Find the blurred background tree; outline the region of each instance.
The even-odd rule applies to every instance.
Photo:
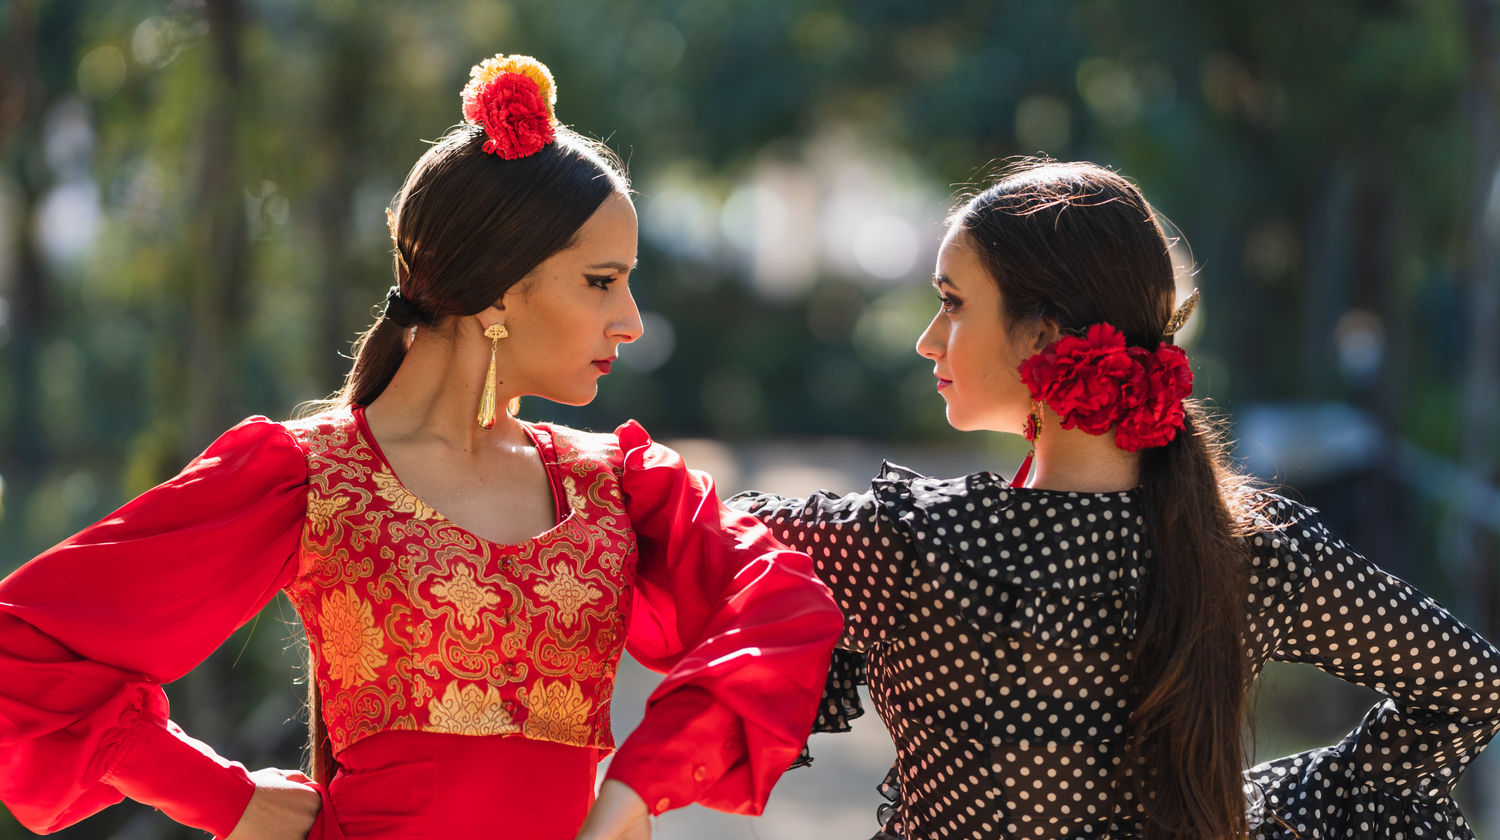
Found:
[[[960,436],[946,428],[928,367],[910,348],[935,305],[926,281],[951,197],[1008,156],[1039,153],[1104,162],[1134,178],[1182,231],[1183,287],[1205,291],[1188,340],[1200,386],[1234,422],[1242,459],[1262,477],[1288,482],[1366,553],[1500,639],[1500,151],[1495,4],[1490,0],[1220,0],[1072,0],[1068,2],[837,0],[434,0],[423,5],[376,0],[3,0],[0,72],[0,573],[172,474],[227,426],[251,412],[279,416],[338,387],[351,338],[367,325],[392,278],[383,211],[411,163],[459,116],[457,92],[471,63],[497,51],[537,54],[558,76],[560,118],[607,141],[629,161],[642,221],[642,263],[634,283],[648,329],[589,407],[526,406],[524,413],[602,429],[634,415],[660,436],[698,436],[750,447],[763,438],[855,437],[879,454],[893,447],[962,447],[973,469],[1014,467],[1016,443]],[[245,632],[172,692],[185,727],[247,763],[295,763],[300,741],[284,631]],[[1275,744],[1296,748],[1329,740],[1320,708],[1339,721],[1366,699],[1287,672],[1283,697],[1262,710]],[[64,836],[164,836],[168,825],[145,810],[115,809]],[[1465,795],[1473,816],[1497,825],[1494,761],[1478,768]],[[295,631],[295,616],[281,603],[268,614]],[[25,834],[0,812],[0,839]]]

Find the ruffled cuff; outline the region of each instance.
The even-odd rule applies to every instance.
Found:
[[[1331,840],[1396,840],[1400,838],[1443,838],[1447,840],[1473,840],[1474,836],[1455,801],[1448,795],[1432,798],[1396,795],[1380,789],[1359,777],[1357,762],[1349,760],[1338,745],[1309,751],[1257,765],[1244,773],[1252,799],[1248,814],[1251,840],[1304,840],[1308,838],[1327,838]]]
[[[156,808],[177,822],[202,829],[222,838],[233,831],[249,802],[255,787],[245,766],[220,757],[207,745],[185,734],[175,723],[143,717],[126,735],[116,759],[101,780],[126,796]]]
[[[837,648],[833,652],[832,658],[817,716],[811,731],[833,733],[848,732],[852,728],[850,721],[864,715],[864,710],[856,687],[866,683],[866,653]],[[811,765],[814,761],[809,746],[804,746],[801,753],[791,766],[792,769]]]

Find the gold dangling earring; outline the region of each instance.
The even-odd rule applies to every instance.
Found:
[[[483,335],[492,340],[492,356],[481,398],[477,420],[481,428],[488,429],[493,427],[496,419],[496,376],[498,341],[508,336],[508,332],[504,324],[496,324],[485,328]]]
[[[1036,442],[1042,432],[1043,404],[1040,400],[1032,400],[1031,409],[1023,428],[1023,434],[1025,438],[1031,445],[1029,450],[1011,482],[1011,487],[1019,487],[1024,486],[1029,474],[1036,450]]]

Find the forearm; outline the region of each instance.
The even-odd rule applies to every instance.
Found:
[[[158,809],[176,821],[224,837],[233,831],[256,788],[244,766],[220,757],[207,745],[188,736],[173,722],[143,718],[128,732],[111,764],[101,779],[125,796]]]

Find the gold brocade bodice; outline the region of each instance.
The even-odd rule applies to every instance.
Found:
[[[552,486],[560,520],[547,532],[514,546],[490,543],[453,524],[406,489],[389,466],[359,412],[342,409],[287,425],[308,452],[309,489],[299,572],[286,591],[303,620],[312,650],[324,719],[335,753],[369,735],[386,730],[414,730],[471,735],[509,734],[608,751],[614,749],[608,711],[616,669],[625,640],[636,561],[635,539],[621,496],[618,476],[621,460],[615,437],[528,423]]]

